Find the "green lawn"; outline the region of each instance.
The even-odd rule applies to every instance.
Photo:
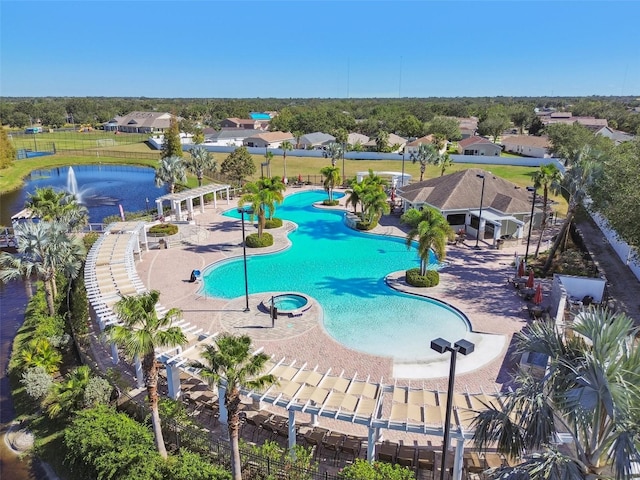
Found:
[[[74,132],[59,132],[32,134],[24,134],[10,133],[10,137],[16,149],[47,150],[51,144],[55,144],[56,149],[60,150],[79,149],[108,149],[122,145],[141,143],[147,140],[150,135],[136,134],[120,134],[116,135],[112,132],[96,131],[82,133]]]

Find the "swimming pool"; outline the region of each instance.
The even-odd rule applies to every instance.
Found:
[[[440,302],[397,292],[386,285],[384,278],[389,273],[419,266],[419,262],[415,248],[407,249],[404,239],[356,232],[343,224],[343,211],[313,208],[312,204],[327,197],[325,191],[309,191],[288,196],[276,212],[277,217],[295,222],[299,227],[289,235],[293,246],[285,251],[269,255],[248,256],[247,264],[250,294],[274,291],[293,291],[302,292],[318,301],[324,312],[324,328],[336,340],[349,348],[372,354],[392,357],[399,361],[421,361],[440,357],[428,347],[431,339],[441,337],[451,340],[463,338],[470,327],[466,318],[458,311]],[[210,296],[232,299],[244,295],[244,274],[242,257],[217,263],[207,268],[204,273],[203,293]],[[239,215],[234,208],[224,214],[238,219]]]

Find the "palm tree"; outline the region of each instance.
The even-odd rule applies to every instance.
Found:
[[[31,210],[34,216],[43,221],[51,222],[53,221],[65,224],[70,230],[77,230],[88,223],[88,211],[86,207],[78,202],[76,195],[63,191],[56,191],[51,187],[37,188],[34,193],[29,195],[25,203],[25,207]]]
[[[563,223],[554,243],[549,251],[549,255],[543,268],[543,273],[545,276],[552,266],[556,251],[564,240],[565,243],[572,222],[578,207],[586,195],[587,189],[595,180],[599,173],[599,168],[602,164],[600,152],[589,146],[585,146],[574,163],[564,176],[564,187],[569,194],[567,215]]]
[[[541,165],[539,170],[533,174],[534,189],[543,188],[543,212],[541,224],[541,229],[536,248],[534,258],[538,257],[540,247],[542,238],[547,225],[548,213],[548,197],[550,191],[555,194],[559,192],[563,176],[561,172],[555,164],[548,164],[544,165]]]
[[[186,168],[196,176],[198,180],[198,185],[202,187],[202,180],[204,176],[204,171],[209,170],[216,173],[217,169],[217,163],[211,153],[203,147],[199,146],[191,149],[190,152],[191,158],[186,161]]]
[[[320,171],[325,179],[323,183],[324,188],[327,192],[329,197],[329,201],[333,203],[333,191],[336,185],[340,184],[341,180],[340,173],[340,168],[333,166],[323,167]]]
[[[157,186],[162,186],[168,183],[170,193],[174,193],[176,184],[186,182],[186,174],[185,165],[182,158],[177,156],[171,156],[160,159],[159,165],[156,169],[155,176],[155,182]]]
[[[248,335],[236,336],[226,334],[216,338],[214,345],[207,345],[202,354],[203,362],[196,363],[193,367],[201,369],[199,374],[207,380],[210,387],[220,383],[225,387],[224,404],[227,409],[229,419],[228,428],[232,451],[231,464],[233,479],[238,480],[242,479],[238,437],[240,421],[239,416],[240,392],[242,389],[253,390],[260,390],[277,382],[277,378],[271,374],[262,374],[269,356],[263,352],[255,354],[251,353],[251,339]]]
[[[141,359],[146,389],[151,411],[151,419],[157,448],[161,456],[168,458],[164,443],[158,409],[158,395],[157,391],[158,373],[158,363],[156,359],[156,349],[162,347],[174,347],[184,345],[187,340],[181,328],[170,325],[173,321],[178,319],[181,313],[179,309],[175,308],[170,309],[164,316],[158,317],[156,306],[159,300],[160,292],[154,290],[135,296],[125,296],[115,304],[114,311],[123,324],[109,326],[105,331],[105,335],[110,341],[123,348],[126,355],[131,358]]]
[[[338,159],[340,159],[342,155],[343,151],[342,145],[338,143],[332,142],[326,147],[325,154],[326,156],[331,158],[331,166],[335,167],[337,163]]]
[[[358,182],[355,177],[349,182],[349,189],[346,191],[347,197],[345,202],[346,206],[353,205],[353,213],[356,214],[357,212],[357,206],[360,205],[361,207],[361,211],[365,211],[362,205],[362,201],[365,193],[365,186],[362,182]]]
[[[255,182],[249,182],[244,187],[244,193],[240,198],[238,204],[241,207],[246,204],[250,204],[252,212],[250,218],[252,222],[255,215],[258,217],[258,236],[261,237],[265,224],[268,210],[269,212],[269,218],[272,218],[277,204],[282,202],[284,198],[283,192],[286,188],[279,177],[259,179]]]
[[[265,156],[265,162],[262,164],[267,167],[267,173],[266,177],[271,177],[271,175],[270,164],[274,157],[273,153],[269,151],[266,151]],[[264,178],[264,175],[261,177]]]
[[[18,241],[18,252],[31,262],[39,279],[43,281],[49,314],[54,316],[55,312],[54,300],[57,295],[57,288],[55,280],[55,276],[58,271],[62,271],[68,279],[75,279],[81,268],[85,253],[84,247],[81,240],[77,237],[71,237],[66,234],[64,225],[54,222],[27,222],[16,226],[16,237]]]
[[[413,241],[416,237],[418,242],[417,249],[421,262],[420,269],[421,275],[425,275],[429,264],[430,250],[434,252],[438,262],[442,262],[446,256],[446,243],[453,233],[452,229],[445,218],[439,211],[432,207],[427,206],[419,214],[415,216],[415,220],[410,224],[411,228],[407,235],[406,240],[407,248],[411,248]]]
[[[375,140],[377,152],[384,152],[388,150],[389,146],[388,140],[389,140],[389,133],[383,130],[379,130]]]
[[[283,183],[285,178],[287,178],[286,167],[286,161],[287,151],[291,151],[293,150],[293,146],[290,141],[286,140],[281,143],[280,148],[282,149],[283,153]]]
[[[385,191],[382,186],[375,186],[371,185],[367,186],[365,185],[365,193],[363,199],[363,220],[366,224],[370,225],[378,221],[382,214],[387,214],[390,212],[390,208]]]
[[[502,407],[489,406],[476,414],[474,440],[477,447],[484,449],[489,444],[496,444],[499,452],[514,458],[520,457],[524,452],[539,451],[521,465],[496,472],[502,478],[560,479],[631,478],[631,464],[640,461],[640,350],[637,344],[638,329],[626,315],[613,313],[605,309],[592,308],[580,314],[580,321],[569,325],[566,336],[560,334],[554,321],[532,323],[528,330],[515,334],[515,354],[539,354],[548,358],[546,373],[542,379],[534,378],[529,371],[518,371],[516,378],[517,388],[505,394]],[[560,450],[555,439],[559,431],[571,436],[571,448]]]
[[[446,169],[450,167],[453,163],[448,153],[441,153],[438,151],[435,156],[433,160],[434,165],[440,168],[441,177],[445,174]]]
[[[50,418],[55,418],[61,415],[77,411],[84,407],[84,393],[91,377],[91,371],[88,366],[84,365],[75,369],[66,375],[64,380],[53,384],[50,392],[44,400],[44,405]]]
[[[35,264],[29,257],[24,254],[19,253],[15,254],[11,254],[7,252],[0,252],[0,281],[6,284],[14,280],[22,280],[24,284],[26,294],[29,299],[33,296],[32,278],[36,272],[36,268]]]
[[[422,183],[426,167],[429,163],[433,163],[434,160],[437,156],[437,152],[434,146],[430,144],[420,144],[416,153],[411,154],[412,163],[420,162],[420,181]]]

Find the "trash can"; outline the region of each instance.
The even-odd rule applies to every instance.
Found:
[[[503,249],[504,241],[503,239],[498,239],[496,242],[496,248],[499,250]]]

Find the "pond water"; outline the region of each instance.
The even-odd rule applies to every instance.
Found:
[[[118,205],[122,205],[125,211],[144,211],[147,206],[146,199],[149,199],[149,208],[155,208],[155,198],[167,193],[166,187],[156,187],[154,181],[155,173],[153,168],[118,165],[83,165],[72,167],[78,190],[89,210],[90,222],[97,223],[103,222],[103,217],[120,214]],[[34,192],[36,188],[51,186],[57,189],[67,189],[71,167],[61,167],[47,170],[34,170],[26,180],[24,187],[18,190],[0,195],[0,225],[11,226],[11,216],[22,210],[29,194]]]

